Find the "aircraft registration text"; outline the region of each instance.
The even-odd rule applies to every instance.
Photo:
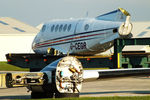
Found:
[[[74,43],[71,43],[70,45],[70,49],[73,50],[73,49],[77,50],[81,50],[86,49],[86,42],[78,42]]]

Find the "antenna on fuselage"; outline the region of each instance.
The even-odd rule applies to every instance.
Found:
[[[89,14],[87,10],[86,15],[87,18]]]

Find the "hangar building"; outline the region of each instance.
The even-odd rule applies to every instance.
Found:
[[[5,54],[10,53],[29,53],[33,52],[31,48],[31,45],[33,40],[35,36],[39,31],[38,29],[32,26],[28,25],[13,18],[5,17],[0,17],[0,61],[4,61],[6,60],[5,58]]]
[[[133,38],[148,38],[149,37],[150,39],[150,21],[146,21],[148,22],[132,22],[133,26],[132,35],[133,33]],[[129,46],[125,47],[123,51],[141,51],[150,52],[150,46],[149,45],[145,46],[143,46],[137,45],[139,46],[136,46],[132,47],[134,46]]]

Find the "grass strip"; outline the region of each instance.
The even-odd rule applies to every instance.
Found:
[[[13,65],[7,64],[7,62],[0,62],[0,71],[29,71],[29,68],[23,68],[17,67]]]

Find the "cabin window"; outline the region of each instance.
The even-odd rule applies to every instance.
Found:
[[[87,23],[84,27],[84,29],[86,32],[89,28],[89,25]]]
[[[63,27],[63,25],[60,25],[59,30],[59,32],[61,32]]]
[[[57,32],[59,27],[59,25],[56,25],[55,30],[55,32]]]
[[[71,24],[69,25],[67,30],[70,31],[71,27]]]
[[[42,30],[42,32],[44,32],[46,28],[46,25],[43,25]]]
[[[65,24],[63,28],[63,31],[66,31],[67,27],[67,24]]]
[[[55,25],[54,24],[51,28],[51,32],[55,31],[54,30]]]

